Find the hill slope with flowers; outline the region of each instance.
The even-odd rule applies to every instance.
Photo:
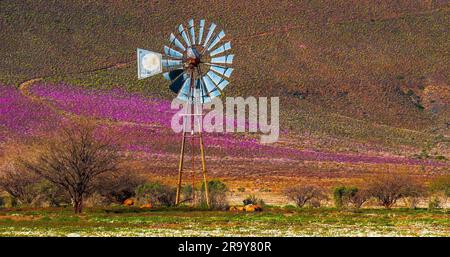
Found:
[[[54,136],[59,127],[80,119],[98,123],[98,132],[112,137],[126,155],[129,163],[133,168],[154,176],[170,180],[176,177],[176,167],[179,150],[180,136],[172,131],[170,125],[170,118],[176,111],[171,109],[169,101],[156,98],[150,98],[140,93],[128,93],[121,89],[105,90],[87,89],[82,87],[64,84],[53,84],[39,81],[24,85],[18,89],[11,86],[0,86],[0,107],[1,141],[4,149],[15,148],[19,145]],[[412,174],[428,177],[443,172],[447,167],[447,161],[423,160],[399,156],[368,153],[341,153],[300,148],[280,143],[269,145],[260,144],[258,140],[241,134],[216,134],[205,134],[209,174],[228,180],[235,180],[234,186],[245,184],[250,188],[256,188],[246,183],[255,183],[257,188],[270,188],[275,189],[300,180],[316,180],[326,184],[341,180],[357,179],[377,170],[399,171],[406,170]],[[285,131],[280,138],[289,137],[289,131]],[[186,158],[190,160],[190,154]]]
[[[415,152],[425,149],[442,155],[440,137],[448,135],[449,95],[447,64],[448,43],[447,36],[448,5],[443,1],[396,2],[348,1],[306,1],[298,2],[265,0],[251,5],[229,1],[214,1],[191,3],[188,9],[184,4],[171,1],[120,3],[73,1],[4,1],[0,3],[2,40],[0,44],[0,83],[15,86],[28,79],[38,77],[51,77],[51,81],[101,88],[114,86],[142,92],[167,99],[171,97],[163,80],[158,77],[139,82],[135,75],[134,56],[136,47],[158,50],[162,48],[174,26],[192,17],[215,22],[226,31],[226,40],[231,40],[236,58],[232,85],[227,90],[228,96],[280,96],[282,107],[282,126],[301,135],[312,134],[318,138],[331,137],[341,142],[351,140],[362,143],[371,142],[387,146],[405,145],[415,147]],[[87,72],[120,63],[129,63],[124,69],[92,72]],[[332,144],[324,146],[339,149]],[[327,144],[327,139],[317,144]]]

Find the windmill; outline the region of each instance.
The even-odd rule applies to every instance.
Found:
[[[195,175],[195,139],[198,139],[200,151],[203,180],[207,205],[209,206],[209,200],[206,173],[206,164],[202,128],[203,105],[211,102],[213,98],[223,95],[223,90],[230,83],[226,78],[230,77],[233,70],[230,66],[232,64],[234,55],[227,52],[231,49],[231,42],[219,43],[225,36],[224,31],[216,29],[217,25],[212,23],[207,27],[204,19],[200,20],[197,31],[194,19],[190,19],[187,24],[181,24],[177,26],[175,34],[171,33],[169,37],[170,46],[164,46],[164,53],[162,54],[142,49],[137,49],[138,79],[143,79],[163,72],[163,77],[171,82],[168,88],[176,94],[178,99],[186,103],[187,107],[183,119],[183,133],[178,171],[178,180],[176,198],[176,204],[179,204],[183,177],[183,173],[190,172],[192,179],[192,189],[194,193]],[[192,161],[192,167],[191,171],[185,171],[184,159],[186,139],[191,139]]]

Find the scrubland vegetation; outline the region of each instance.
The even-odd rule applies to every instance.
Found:
[[[418,189],[404,179],[396,185],[377,187],[378,182],[369,182],[367,186],[376,192],[373,196],[370,192],[359,196],[360,187],[347,186],[335,187],[333,197],[330,190],[312,186],[300,185],[294,190],[286,190],[290,197],[310,199],[301,208],[294,205],[276,206],[267,205],[255,195],[251,195],[243,200],[244,208],[234,206],[227,208],[225,184],[216,180],[211,182],[213,209],[206,209],[201,199],[195,202],[186,201],[180,206],[174,206],[175,189],[169,185],[143,180],[139,177],[133,180],[140,183],[126,183],[125,187],[108,187],[109,193],[96,188],[88,195],[85,203],[88,207],[83,209],[83,214],[76,214],[69,208],[70,202],[64,191],[44,183],[24,186],[33,196],[34,201],[9,196],[0,198],[3,205],[0,209],[0,236],[445,236],[449,236],[449,212],[443,207],[448,196],[449,176],[435,179],[423,194],[409,194],[410,190]],[[410,201],[400,202],[416,196],[420,201],[430,202],[428,208],[411,206]],[[384,200],[390,196],[398,201],[395,207],[386,204]],[[187,187],[183,194],[188,200],[191,195],[191,191]],[[387,181],[391,179],[381,175],[376,181]],[[336,203],[334,208],[326,198],[333,198]],[[249,208],[253,205],[257,205],[262,208]],[[388,210],[376,207],[384,205]],[[55,207],[42,208],[50,205]],[[316,188],[311,191],[306,188]]]
[[[343,185],[327,188],[312,184],[299,184],[285,189],[284,193],[289,200],[284,207],[267,205],[258,195],[250,195],[242,200],[242,205],[229,205],[227,198],[230,188],[221,180],[211,180],[208,184],[212,207],[206,208],[203,185],[184,185],[182,192],[182,205],[174,206],[176,191],[174,187],[134,172],[121,163],[126,161],[114,148],[113,143],[95,135],[93,128],[83,124],[70,129],[64,129],[54,142],[34,149],[21,150],[16,159],[1,167],[0,189],[7,193],[0,196],[0,236],[74,236],[82,235],[97,236],[232,235],[292,236],[307,235],[355,236],[370,235],[444,235],[449,236],[447,201],[450,196],[450,175],[437,177],[425,185],[408,174],[377,174],[356,185]],[[68,213],[71,205],[75,214]],[[422,207],[424,202],[428,204],[427,208]],[[379,210],[378,206],[383,207],[386,211]],[[335,205],[329,203],[332,198]]]

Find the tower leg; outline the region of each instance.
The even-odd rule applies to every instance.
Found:
[[[182,141],[180,157],[178,173],[178,179],[176,195],[176,200],[175,204],[178,205],[180,202],[181,186],[182,176],[183,164],[184,158],[185,144],[185,140],[186,132],[183,132],[183,137]]]
[[[200,148],[201,152],[202,170],[204,183],[205,189],[205,195],[208,208],[210,207],[210,201],[208,187],[207,179],[206,174],[206,164],[204,147],[202,135],[201,131],[199,134],[199,136]]]

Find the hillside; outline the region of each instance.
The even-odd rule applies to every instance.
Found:
[[[186,4],[175,1],[116,2],[80,1],[0,1],[0,29],[3,37],[0,43],[0,84],[18,85],[25,80],[44,76],[46,81],[57,83],[63,81],[70,84],[99,88],[121,87],[131,91],[141,91],[151,96],[169,98],[170,94],[165,82],[159,77],[137,82],[135,71],[135,51],[137,47],[160,50],[175,26],[191,17],[202,18],[215,22],[224,28],[236,54],[236,70],[227,94],[231,96],[242,95],[281,96],[282,128],[290,131],[288,143],[300,148],[313,147],[339,151],[357,151],[355,146],[368,143],[399,154],[419,152],[424,149],[444,156],[448,150],[448,119],[449,115],[448,58],[448,28],[449,8],[446,1],[424,1],[420,3],[383,1],[304,1],[295,4],[288,1],[269,1],[265,0],[248,6],[244,2],[228,1],[211,1]],[[119,63],[127,64],[122,69],[98,70]]]

